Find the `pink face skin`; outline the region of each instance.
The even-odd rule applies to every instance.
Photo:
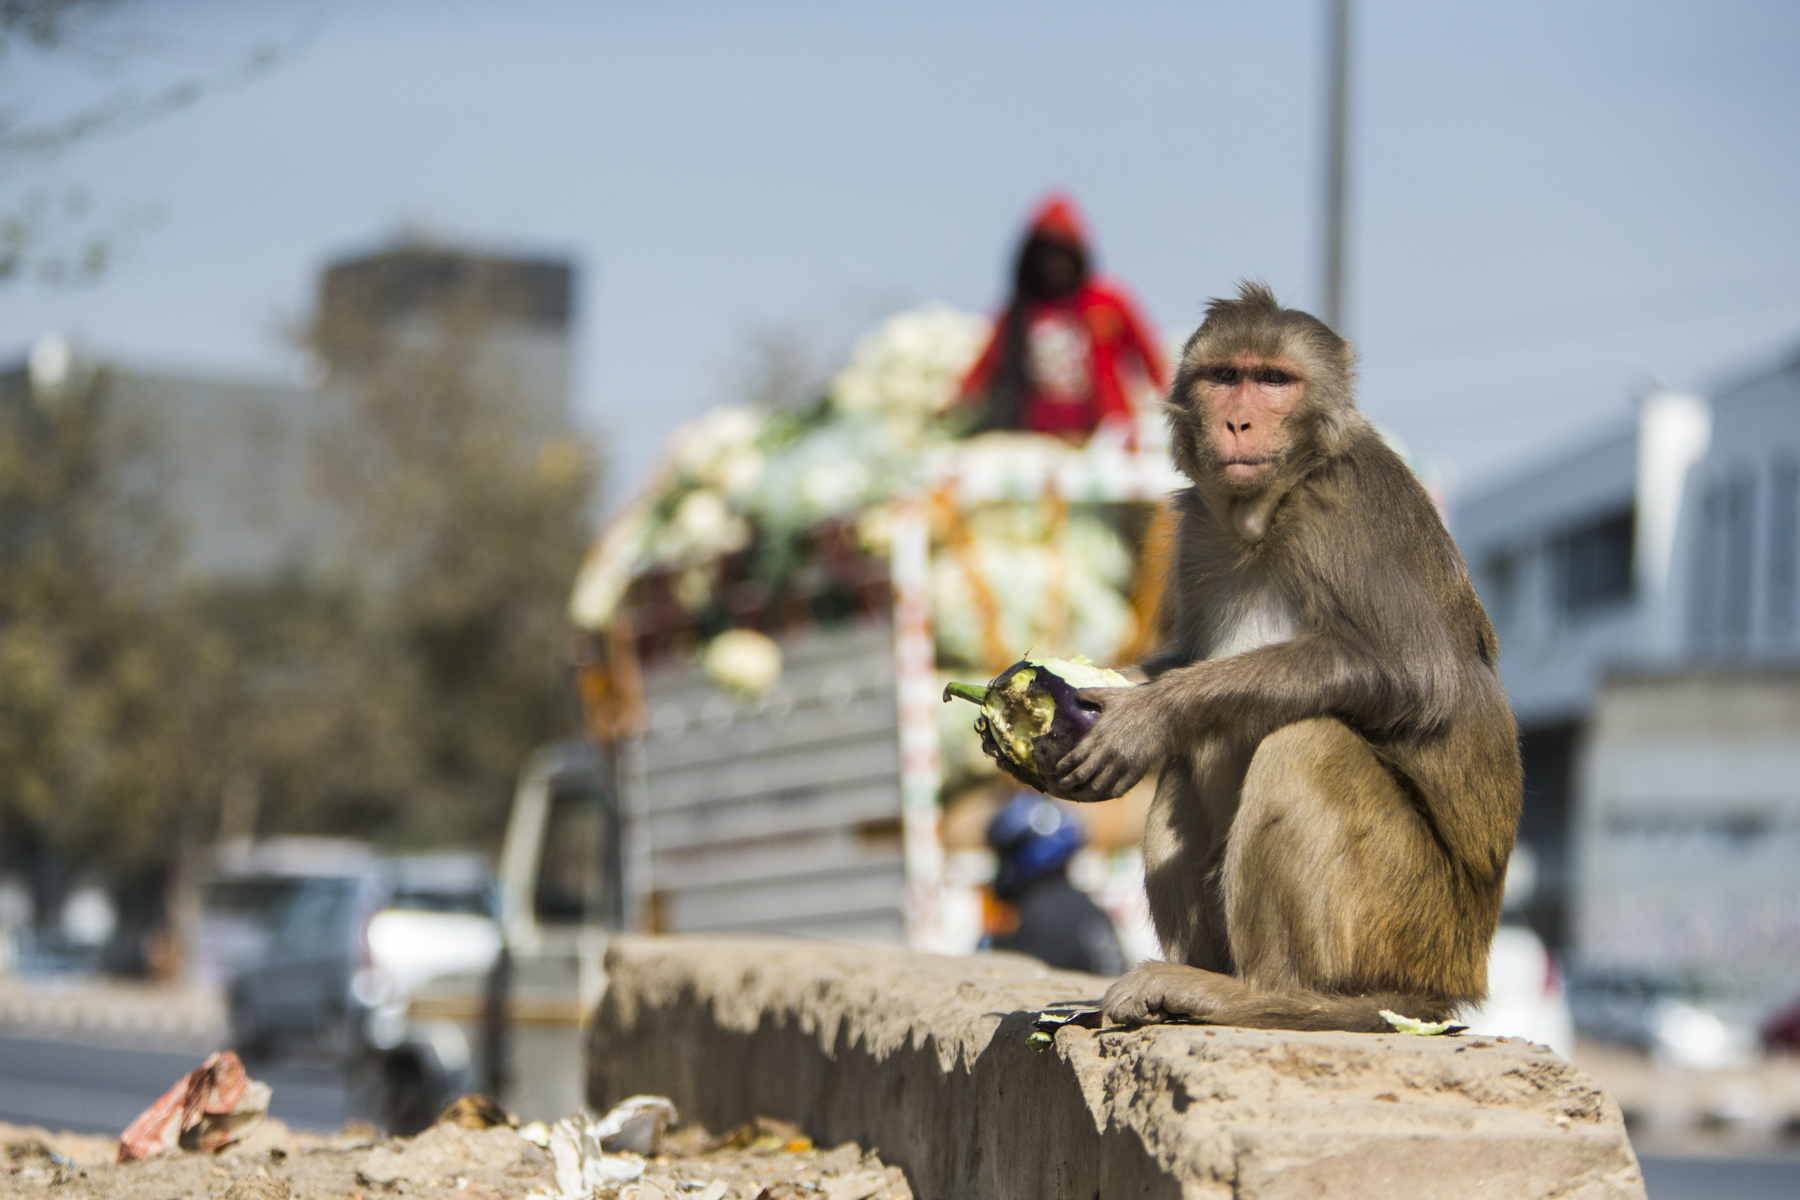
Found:
[[[1287,448],[1281,425],[1303,395],[1305,385],[1296,364],[1247,356],[1210,364],[1200,371],[1194,397],[1206,414],[1213,454],[1225,481],[1234,491],[1253,492],[1281,462]]]

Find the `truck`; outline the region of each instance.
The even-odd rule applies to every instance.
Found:
[[[494,1097],[525,1120],[559,1118],[581,1108],[581,1031],[604,987],[603,959],[607,935],[621,926],[623,874],[616,772],[609,756],[583,738],[542,745],[528,757],[518,778],[498,868],[501,943],[498,954],[481,969],[443,975],[418,985],[405,998],[395,1029],[374,1059],[379,1097],[372,1112],[390,1132],[415,1132],[456,1096],[473,1090]]]
[[[953,446],[935,458],[928,485],[890,504],[885,559],[849,554],[809,593],[740,594],[735,628],[757,630],[773,647],[779,671],[754,693],[736,686],[702,650],[667,572],[638,575],[629,600],[605,624],[583,629],[585,656],[578,665],[586,735],[535,751],[519,775],[498,870],[505,948],[494,970],[481,977],[446,978],[416,991],[408,1005],[408,1033],[394,1051],[415,1060],[405,1077],[470,1081],[526,1120],[563,1116],[581,1105],[582,1026],[603,993],[605,943],[615,931],[776,934],[898,944],[947,953],[968,953],[982,936],[981,876],[966,847],[946,846],[941,796],[947,775],[968,774],[970,746],[946,756],[940,736],[943,678],[932,614],[959,514],[1004,505],[1085,510],[1143,540],[1170,478],[1149,454],[1107,446],[1088,451],[1030,444]],[[1142,958],[1153,953],[1134,851],[1127,845],[1088,877]],[[966,536],[958,574],[973,566]]]

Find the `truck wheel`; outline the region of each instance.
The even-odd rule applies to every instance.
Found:
[[[436,1097],[417,1058],[410,1054],[389,1055],[384,1072],[384,1113],[386,1129],[391,1135],[413,1136],[431,1125],[437,1113]]]

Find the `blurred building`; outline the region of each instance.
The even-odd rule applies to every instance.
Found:
[[[179,535],[183,571],[206,578],[261,578],[284,569],[322,566],[338,546],[311,459],[318,440],[344,414],[352,390],[377,361],[377,350],[398,341],[468,336],[474,344],[473,366],[480,380],[508,391],[534,434],[545,439],[571,426],[573,266],[564,261],[500,257],[419,245],[405,245],[331,263],[321,276],[313,340],[318,349],[302,355],[295,383],[258,381],[91,360],[83,349],[52,333],[40,338],[21,362],[0,373],[0,392],[14,402],[47,402],[85,372],[105,368],[109,445],[128,455]]]
[[[536,433],[546,437],[569,429],[572,361],[570,331],[574,278],[573,266],[564,261],[487,256],[424,245],[403,245],[378,253],[341,260],[328,266],[322,277],[314,336],[327,382],[353,380],[369,368],[375,348],[383,344],[462,337],[470,339],[478,350],[473,366],[480,379],[513,393]]]
[[[1550,940],[1596,968],[1684,977],[1760,1005],[1800,986],[1800,777],[1800,356],[1720,391],[1710,399],[1656,390],[1640,398],[1636,420],[1586,449],[1461,502],[1453,513],[1453,528],[1500,638],[1502,672],[1521,725],[1527,787],[1520,836],[1536,850],[1543,880],[1531,917]]]
[[[312,341],[319,349],[302,356],[294,382],[255,380],[110,361],[51,332],[11,364],[0,363],[0,407],[25,431],[47,432],[58,406],[87,386],[99,387],[96,446],[124,517],[114,540],[191,580],[260,582],[288,571],[326,571],[348,551],[317,467],[317,450],[334,423],[347,420],[357,388],[379,369],[383,347],[458,338],[479,383],[504,390],[510,409],[541,440],[571,428],[573,266],[558,260],[500,257],[426,246],[404,245],[334,262],[321,275]],[[56,913],[78,894],[77,882],[38,848],[0,842],[0,969],[33,928],[58,953]],[[123,907],[147,915],[157,901]],[[157,518],[134,527],[128,518],[148,513]],[[16,547],[0,544],[0,569]]]

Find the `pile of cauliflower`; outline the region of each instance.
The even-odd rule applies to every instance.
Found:
[[[570,603],[577,626],[597,630],[612,621],[633,579],[656,569],[675,572],[678,602],[697,613],[711,603],[718,559],[754,545],[791,544],[826,521],[853,525],[861,548],[872,556],[886,556],[893,497],[924,482],[930,454],[950,441],[942,418],[957,399],[959,383],[990,334],[987,319],[936,304],[896,314],[858,342],[849,361],[813,406],[770,411],[744,406],[720,407],[676,431],[649,486],[611,522],[587,558]],[[1135,631],[1128,598],[1132,568],[1129,548],[1106,520],[1078,505],[1054,520],[1036,503],[988,504],[967,513],[960,552],[934,545],[932,575],[934,616],[940,665],[966,667],[983,662],[982,593],[1004,644],[1045,654],[1082,654],[1106,662]]]

